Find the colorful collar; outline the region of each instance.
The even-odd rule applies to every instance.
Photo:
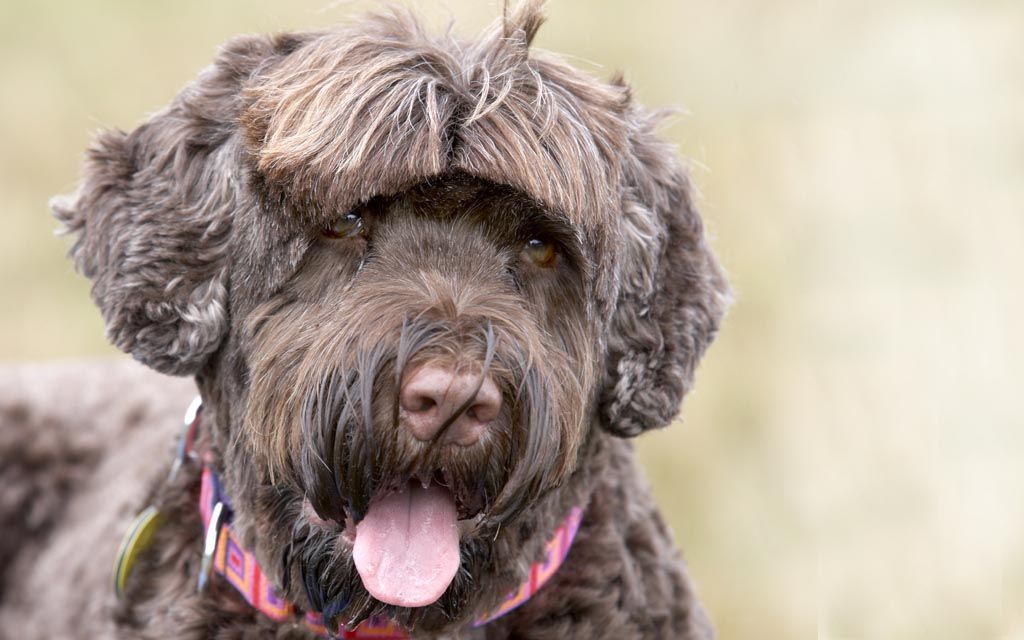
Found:
[[[212,571],[224,577],[245,599],[250,605],[275,621],[298,620],[308,629],[320,635],[349,639],[372,638],[379,640],[407,640],[410,636],[398,624],[384,617],[372,617],[351,630],[341,627],[335,635],[326,628],[321,615],[316,612],[304,612],[279,596],[274,586],[262,571],[253,554],[245,548],[231,527],[231,506],[215,473],[204,462],[199,501],[199,508],[205,532],[203,555],[198,588],[204,588]],[[477,618],[470,626],[479,627],[500,617],[522,605],[552,578],[563,563],[576,536],[582,519],[582,507],[573,507],[545,546],[543,562],[534,563],[530,568],[528,578],[495,609]],[[122,597],[126,580],[137,557],[151,542],[153,534],[163,521],[160,513],[151,505],[136,518],[125,537],[115,568],[115,592]],[[201,403],[197,397],[186,414],[176,459],[169,480],[173,478],[186,459],[196,457],[193,447],[200,419]]]
[[[204,556],[204,567],[212,565],[213,571],[222,576],[241,594],[250,605],[276,621],[292,620],[300,616],[306,627],[320,635],[329,635],[320,614],[312,612],[301,613],[295,606],[281,598],[260,567],[253,554],[244,547],[230,526],[230,508],[224,498],[218,477],[207,467],[203,468],[199,509],[207,532],[209,554]],[[582,509],[575,507],[561,524],[545,547],[545,561],[531,565],[529,578],[496,609],[478,618],[472,623],[473,627],[481,626],[511,611],[524,603],[552,578],[564,561],[578,530],[582,516]],[[353,630],[341,628],[335,638],[369,638],[395,640],[410,638],[406,631],[388,618],[372,617]]]

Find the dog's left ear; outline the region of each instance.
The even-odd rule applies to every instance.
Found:
[[[652,131],[659,118],[636,112],[632,113],[631,151],[624,159],[621,277],[616,309],[610,322],[604,384],[601,390],[601,417],[604,427],[613,434],[626,437],[669,424],[677,414],[684,395],[691,389],[695,366],[714,337],[731,298],[727,281],[705,239],[702,221],[694,207],[690,182],[673,148]]]
[[[245,37],[231,41],[221,51],[216,62],[178,95],[171,105],[128,134],[120,131],[102,131],[87,154],[81,186],[75,195],[52,200],[53,213],[76,238],[70,252],[78,270],[92,281],[92,296],[103,316],[109,341],[148,366],[171,375],[195,374],[220,344],[227,330],[228,245],[233,221],[245,195],[240,165],[241,145],[236,132],[243,83],[280,43],[263,38]]]

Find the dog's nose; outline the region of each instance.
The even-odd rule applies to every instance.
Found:
[[[460,373],[446,367],[435,365],[424,365],[406,375],[400,393],[400,404],[403,414],[404,422],[418,440],[431,441],[437,438],[444,424],[471,397],[470,406],[449,425],[442,436],[444,442],[467,446],[476,443],[492,421],[496,418],[501,408],[502,400],[501,393],[492,378],[484,373],[482,381],[479,374]],[[474,398],[472,395],[478,384],[479,388]]]

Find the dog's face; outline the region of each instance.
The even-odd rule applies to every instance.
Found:
[[[265,291],[239,324],[238,351],[248,371],[248,399],[242,434],[267,475],[295,481],[319,516],[337,522],[360,521],[378,496],[404,487],[414,478],[447,486],[463,519],[483,514],[496,524],[506,520],[572,470],[593,394],[599,322],[586,302],[593,287],[592,251],[581,242],[570,223],[513,190],[463,175],[453,174],[389,198],[378,197],[314,229],[301,261],[283,289]]]
[[[283,289],[262,291],[251,311],[237,321],[237,350],[248,381],[238,446],[227,451],[227,468],[242,464],[258,471],[235,486],[268,489],[249,494],[269,537],[289,536],[302,576],[320,576],[305,587],[321,608],[368,593],[393,606],[420,607],[444,598],[436,607],[451,612],[470,595],[469,567],[490,559],[476,548],[573,471],[594,396],[599,321],[587,303],[593,288],[592,250],[582,243],[570,223],[516,191],[463,175],[449,175],[390,198],[378,197],[310,230],[310,244]]]
[[[241,531],[291,598],[346,622],[382,610],[408,624],[434,629],[480,612],[479,585],[487,572],[514,575],[518,565],[502,556],[502,546],[544,539],[548,531],[528,531],[536,514],[587,461],[588,443],[606,433],[627,437],[670,422],[725,309],[727,290],[690,203],[688,183],[672,152],[652,134],[653,120],[631,104],[625,85],[599,83],[558,62],[529,56],[528,45],[541,20],[535,3],[528,3],[475,44],[429,37],[408,17],[375,18],[344,32],[236,40],[170,107],[130,134],[104,133],[91,153],[80,193],[54,205],[58,216],[78,237],[72,253],[88,277],[114,343],[161,372],[196,375],[213,421],[214,445]]]

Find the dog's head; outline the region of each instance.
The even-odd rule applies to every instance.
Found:
[[[243,535],[292,597],[345,621],[382,609],[408,623],[436,627],[478,612],[481,573],[506,569],[496,549],[548,535],[511,525],[555,493],[586,461],[587,443],[605,433],[628,437],[671,421],[725,309],[728,286],[707,246],[686,175],[670,147],[652,132],[657,119],[633,105],[624,82],[601,83],[528,48],[541,20],[537,2],[528,2],[474,44],[425,34],[408,15],[377,17],[336,32],[236,39],[170,106],[130,133],[105,132],[90,151],[80,192],[54,204],[56,215],[77,236],[71,254],[92,285],[112,342],[159,372],[197,376],[214,425],[215,446]],[[394,533],[411,522],[432,522],[420,532]]]

